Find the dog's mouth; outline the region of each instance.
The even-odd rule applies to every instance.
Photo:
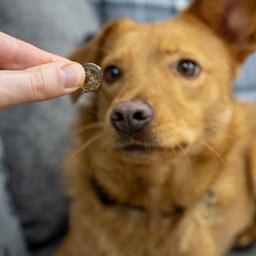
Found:
[[[184,153],[187,147],[188,147],[188,143],[183,142],[178,144],[173,147],[167,148],[169,147],[163,147],[154,145],[150,145],[134,144],[127,145],[123,147],[118,148],[117,150],[122,151],[127,153],[131,153],[150,154],[157,152],[170,152],[176,155],[180,153]]]
[[[159,151],[164,150],[163,148],[155,146],[140,145],[136,144],[130,144],[132,145],[125,146],[120,149],[123,151],[132,153],[133,152],[147,152],[149,153],[155,151]]]

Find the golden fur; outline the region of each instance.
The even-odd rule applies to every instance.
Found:
[[[196,0],[190,8],[182,13],[174,20],[152,24],[137,24],[126,19],[108,24],[97,37],[85,46],[73,53],[71,59],[80,63],[93,62],[101,66],[103,71],[109,66],[114,65],[122,71],[122,75],[110,86],[105,80],[98,91],[93,95],[90,107],[82,107],[76,127],[78,136],[65,169],[69,186],[68,195],[70,199],[70,221],[68,235],[55,256],[199,256],[213,256],[222,255],[234,245],[245,246],[256,237],[255,212],[256,188],[256,149],[255,145],[256,117],[256,106],[252,104],[241,104],[231,97],[232,82],[239,72],[240,65],[247,55],[256,49],[255,37],[256,23],[256,2],[252,0]],[[149,124],[132,136],[121,136],[110,123],[110,114],[115,104],[126,101],[137,101],[146,102],[154,108],[155,116]],[[182,59],[195,61],[201,68],[201,72],[197,77],[189,79],[182,76],[177,72],[177,62]],[[116,203],[110,206],[103,205],[91,184],[92,176]],[[217,202],[210,207],[202,200],[202,195],[208,195],[213,188],[217,193]],[[134,143],[143,146],[146,150],[122,151],[123,147]],[[173,214],[171,209],[175,205],[185,208],[183,213]],[[206,218],[203,213],[213,210],[213,222]],[[143,212],[134,206],[143,207]],[[79,94],[73,94],[74,100]]]

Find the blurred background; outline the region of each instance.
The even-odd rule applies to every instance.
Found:
[[[26,246],[29,254],[39,256],[51,256],[64,236],[67,226],[67,217],[68,203],[63,195],[64,188],[59,167],[70,145],[72,135],[68,125],[76,118],[75,108],[71,103],[68,96],[44,102],[8,107],[0,118],[0,132],[5,150],[5,167],[8,178],[8,189],[11,193],[15,209],[20,219],[20,223]],[[72,51],[83,44],[87,39],[95,34],[105,22],[122,17],[128,17],[139,22],[151,22],[169,19],[175,17],[178,11],[184,9],[188,4],[189,0],[97,0],[53,0],[0,0],[0,31],[25,41],[49,52],[65,57]],[[243,76],[236,81],[235,85],[234,94],[241,99],[247,101],[254,101],[256,97],[256,56],[252,55],[243,69]],[[243,256],[256,255],[256,251],[249,250],[236,253],[232,252],[228,256]],[[0,256],[8,256],[3,251]]]

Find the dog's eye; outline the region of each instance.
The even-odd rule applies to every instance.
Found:
[[[118,79],[121,75],[121,71],[116,67],[114,66],[110,66],[106,68],[104,72],[104,79],[105,79],[107,83],[111,84],[115,82],[117,78]]]
[[[177,69],[179,73],[183,76],[187,78],[193,78],[197,77],[200,73],[200,69],[199,65],[192,61],[188,60],[183,60],[179,62],[178,65]]]

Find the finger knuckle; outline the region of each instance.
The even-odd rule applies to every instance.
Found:
[[[43,99],[47,94],[47,82],[43,74],[38,70],[32,70],[34,71],[30,71],[30,82],[32,89],[32,91],[34,95],[37,99]]]

